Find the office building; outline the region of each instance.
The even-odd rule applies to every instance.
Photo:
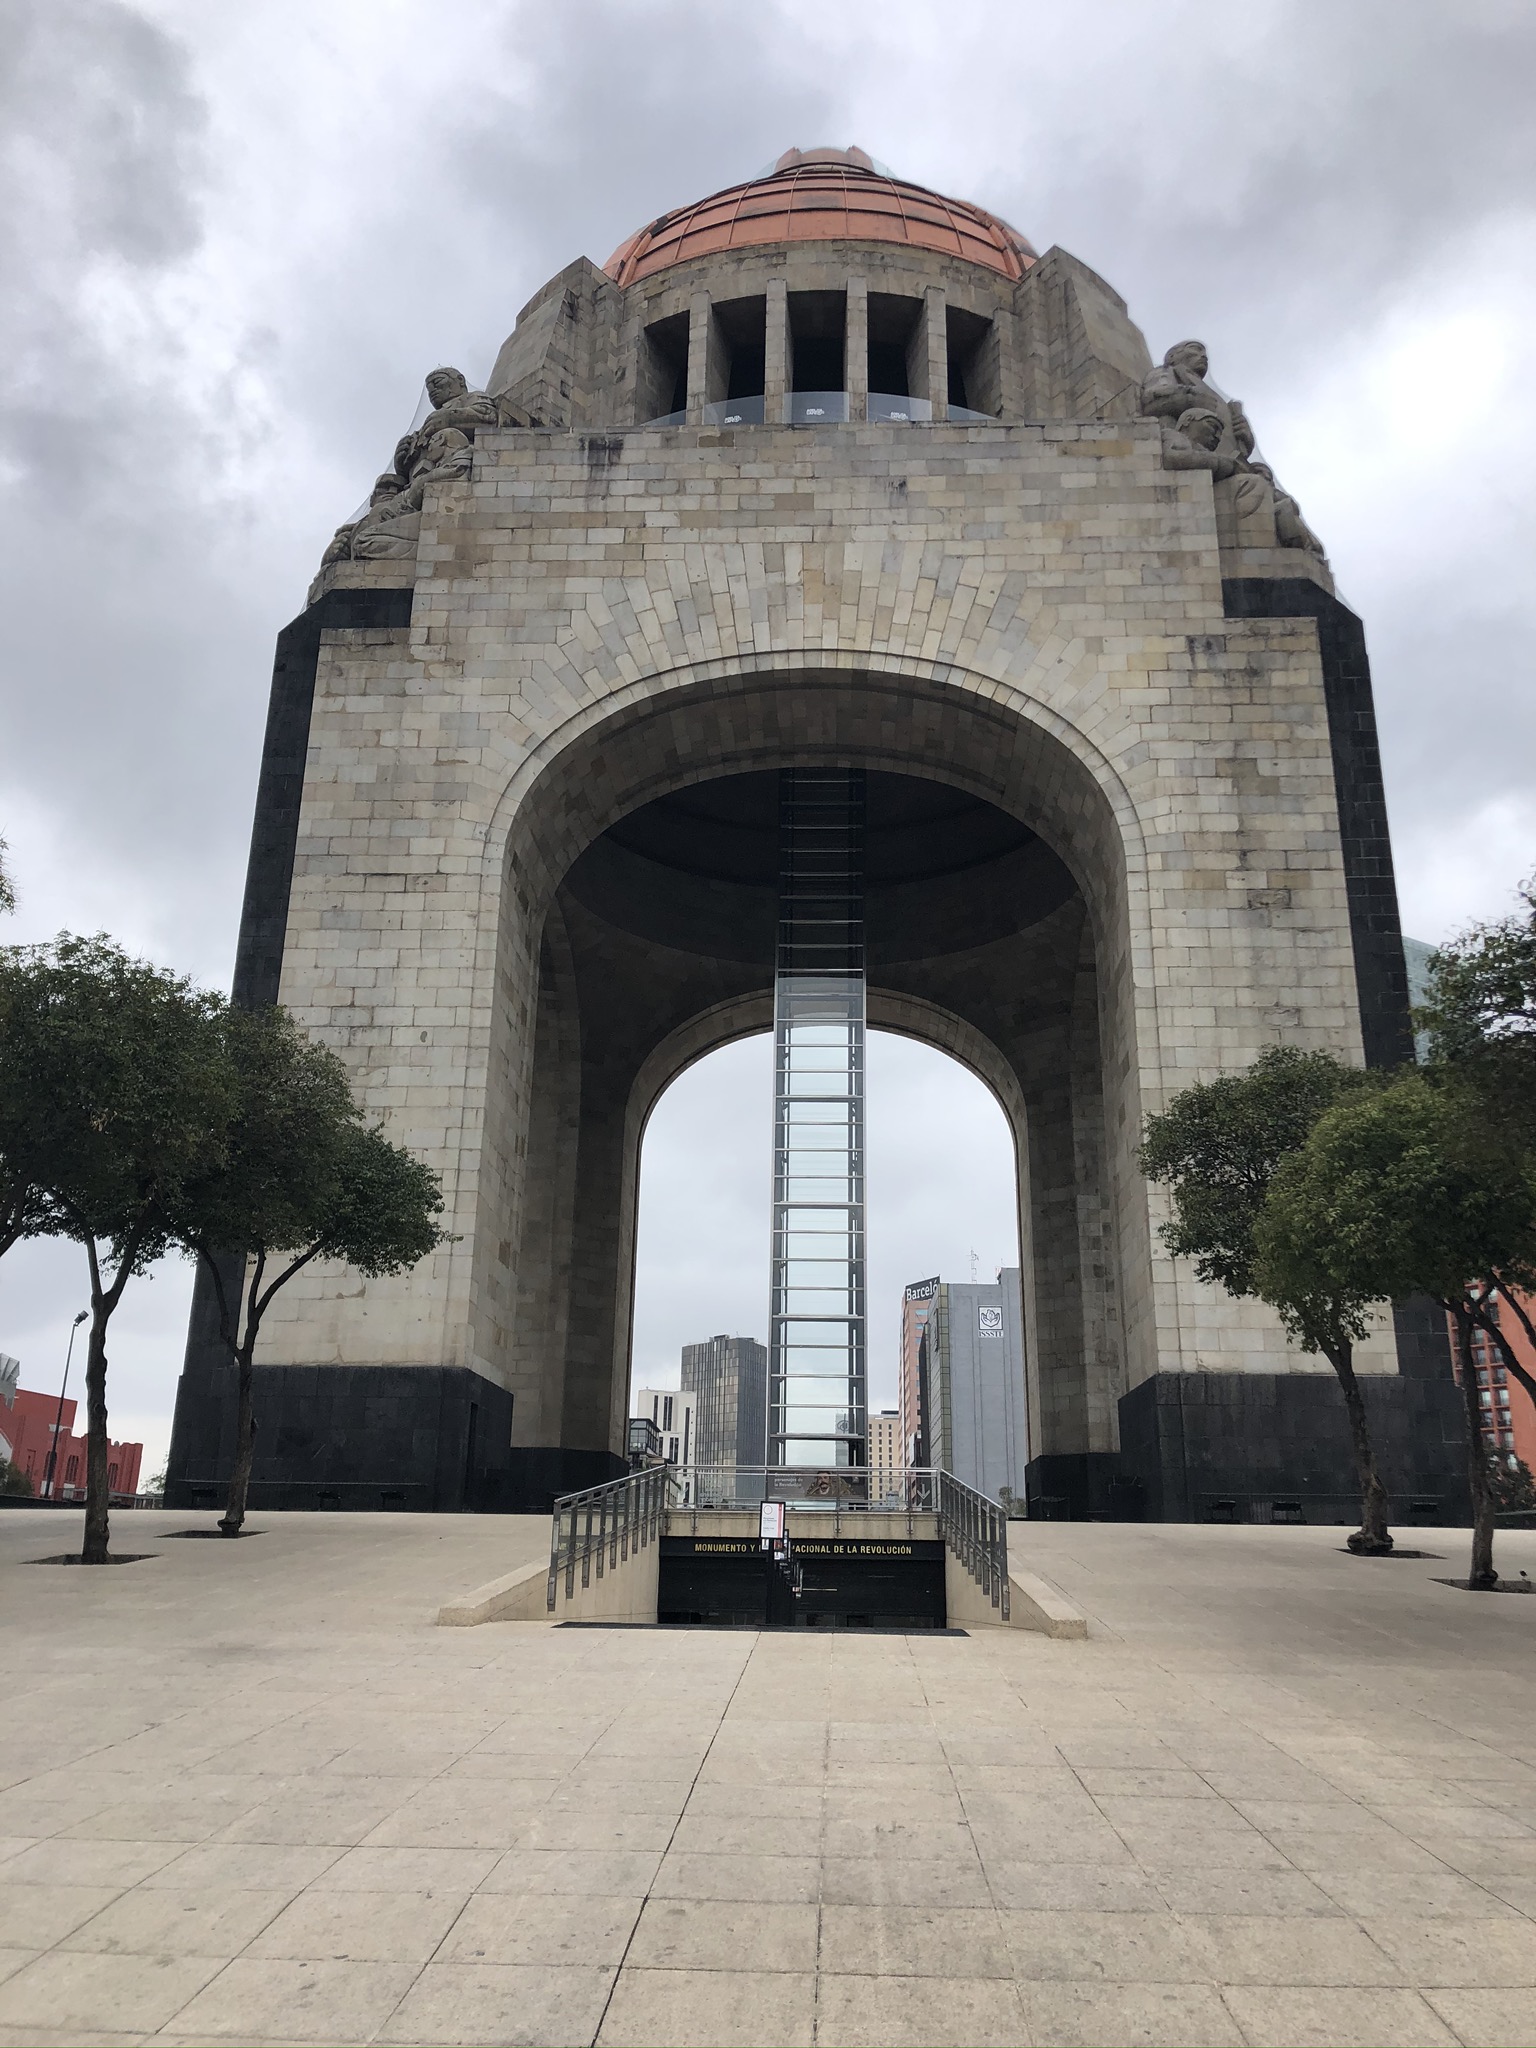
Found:
[[[682,1348],[681,1389],[695,1398],[695,1453],[691,1463],[706,1467],[762,1467],[766,1462],[767,1350],[754,1339],[721,1335]]]
[[[871,1500],[900,1502],[904,1499],[906,1463],[900,1409],[888,1409],[869,1415],[869,1487]]]
[[[638,1389],[633,1396],[631,1414],[654,1422],[661,1438],[661,1455],[671,1464],[686,1467],[695,1463],[697,1398],[695,1394],[674,1389]]]
[[[963,1482],[1007,1506],[1023,1503],[1029,1455],[1024,1332],[1019,1268],[1002,1268],[994,1285],[923,1281],[904,1290],[901,1429],[923,1454],[918,1461],[952,1473]]]
[[[1473,1349],[1485,1449],[1506,1471],[1514,1471],[1521,1462],[1536,1472],[1536,1406],[1519,1382],[1511,1378],[1495,1344],[1480,1328],[1473,1333]],[[1496,1297],[1491,1304],[1493,1318],[1519,1364],[1536,1376],[1536,1352],[1521,1322],[1508,1303]],[[1536,1296],[1521,1295],[1521,1302],[1527,1314],[1536,1317]],[[1453,1356],[1457,1347],[1453,1324],[1450,1328]],[[1460,1385],[1461,1369],[1458,1356],[1455,1367],[1456,1380]]]

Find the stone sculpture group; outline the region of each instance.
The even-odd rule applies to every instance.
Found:
[[[1208,351],[1194,340],[1174,344],[1140,386],[1139,412],[1161,422],[1164,466],[1173,469],[1202,469],[1214,477],[1220,535],[1227,546],[1295,548],[1325,560],[1323,545],[1307,525],[1295,501],[1277,485],[1271,470],[1255,458],[1255,436],[1240,402],[1225,397],[1208,382]],[[423,423],[398,442],[392,469],[377,477],[367,507],[358,518],[339,527],[327,547],[308,599],[314,603],[326,568],[340,560],[415,560],[424,496],[429,484],[462,480],[469,475],[475,431],[483,427],[526,426],[536,423],[504,399],[470,388],[461,370],[442,366],[424,380],[432,408]]]
[[[1322,560],[1326,556],[1321,542],[1306,524],[1295,501],[1276,484],[1272,470],[1254,459],[1255,437],[1240,401],[1223,397],[1208,381],[1209,354],[1201,342],[1190,340],[1173,345],[1141,385],[1139,413],[1161,421],[1164,466],[1175,469],[1202,469],[1210,472],[1217,487],[1218,518],[1224,542],[1241,547],[1281,547],[1301,549]]]
[[[322,556],[321,573],[337,560],[415,560],[423,501],[428,485],[468,478],[474,435],[477,427],[528,426],[529,418],[504,400],[471,389],[461,370],[445,366],[431,372],[424,382],[432,408],[423,423],[398,442],[392,469],[376,478],[366,510],[356,519],[339,527]],[[319,593],[320,575],[308,594],[311,603]]]

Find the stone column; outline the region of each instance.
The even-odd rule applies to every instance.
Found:
[[[933,420],[940,421],[948,417],[947,305],[944,290],[930,286],[925,292],[922,328],[926,347],[927,394],[930,400]]]
[[[704,406],[708,397],[711,315],[711,299],[706,293],[697,293],[691,298],[687,368],[687,425],[702,424]]]
[[[844,382],[848,400],[848,418],[855,423],[867,418],[868,380],[868,286],[864,278],[848,278],[846,286],[845,350]]]
[[[788,319],[787,282],[782,277],[768,280],[766,291],[764,418],[767,424],[783,423],[789,416],[788,396],[791,378],[791,354]]]

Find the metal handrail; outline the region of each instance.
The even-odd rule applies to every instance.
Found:
[[[579,1564],[583,1589],[591,1585],[594,1564],[598,1581],[660,1536],[663,1516],[677,1489],[672,1468],[654,1464],[600,1486],[557,1497],[553,1506],[546,1610],[555,1611],[562,1568],[565,1576],[564,1599],[574,1598],[576,1569]]]
[[[1000,1503],[938,1468],[909,1468],[900,1475],[900,1494],[871,1497],[872,1475],[868,1467],[837,1467],[824,1470],[765,1466],[678,1467],[681,1504],[696,1510],[749,1510],[764,1499],[781,1498],[793,1509],[831,1508],[840,1513],[936,1512],[941,1538],[1007,1622],[1012,1617],[1007,1556],[1008,1513]]]
[[[1007,1548],[1008,1516],[1002,1505],[941,1469],[911,1468],[903,1476],[904,1500],[869,1499],[867,1468],[830,1468],[824,1475],[785,1467],[678,1467],[652,1464],[611,1483],[558,1497],[554,1503],[546,1609],[555,1611],[564,1575],[564,1599],[574,1598],[578,1564],[583,1588],[598,1580],[661,1537],[666,1510],[684,1501],[695,1509],[750,1508],[765,1498],[787,1498],[790,1505],[870,1512],[935,1512],[943,1541],[1007,1623],[1011,1617]],[[819,1478],[828,1481],[828,1491],[801,1490]]]
[[[1011,1608],[1007,1553],[1007,1514],[999,1503],[963,1483],[944,1470],[934,1472],[940,1528],[943,1540],[999,1611],[1002,1622],[1011,1621]]]
[[[868,1467],[842,1466],[819,1468],[754,1465],[694,1465],[676,1467],[681,1506],[706,1510],[751,1510],[764,1500],[783,1499],[791,1508],[822,1508],[861,1512],[932,1511],[935,1507],[932,1472],[912,1469],[897,1474],[893,1491],[883,1495],[872,1494],[873,1474]]]

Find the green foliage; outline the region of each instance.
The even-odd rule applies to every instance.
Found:
[[[170,1204],[222,1149],[235,1101],[235,1085],[217,1027],[222,1001],[175,974],[132,959],[106,937],[63,937],[48,946],[0,949],[0,1152],[6,1186],[33,1190],[33,1233],[68,1236],[93,1246],[111,1245],[124,1278],[148,1264],[166,1247]]]
[[[1526,1512],[1536,1511],[1536,1480],[1526,1463],[1517,1460],[1512,1470],[1501,1457],[1493,1466],[1491,1477],[1492,1490],[1497,1511],[1506,1513],[1519,1511]]]
[[[320,1256],[342,1260],[368,1276],[406,1271],[445,1240],[437,1219],[443,1207],[439,1178],[429,1167],[370,1127],[350,1129],[342,1147],[338,1199],[330,1220],[317,1242]]]
[[[1431,1058],[1437,1061],[1466,1061],[1494,1051],[1516,1052],[1536,1061],[1536,880],[1535,876],[1517,891],[1525,909],[1501,921],[1471,927],[1462,937],[1432,955],[1429,1000],[1415,1015],[1416,1024],[1431,1033]]]
[[[1342,1100],[1320,1118],[1303,1147],[1278,1168],[1256,1240],[1262,1268],[1281,1272],[1290,1258],[1308,1255],[1338,1288],[1361,1299],[1397,1299],[1423,1293],[1445,1302],[1461,1301],[1473,1279],[1496,1271],[1515,1279],[1531,1269],[1536,1192],[1529,1160],[1518,1146],[1491,1146],[1481,1122],[1468,1123],[1460,1090],[1439,1086],[1426,1074],[1407,1070],[1384,1087]]]
[[[1171,1254],[1192,1259],[1200,1279],[1242,1298],[1261,1292],[1255,1268],[1254,1232],[1274,1175],[1282,1160],[1302,1146],[1320,1115],[1340,1098],[1369,1084],[1369,1077],[1326,1053],[1275,1045],[1265,1050],[1247,1072],[1185,1089],[1162,1113],[1149,1117],[1139,1162],[1149,1179],[1172,1187],[1173,1215],[1159,1233]]]
[[[91,1325],[86,1358],[87,1494],[82,1561],[94,1564],[108,1561],[107,1329],[129,1281],[171,1242],[171,1210],[183,1187],[221,1153],[235,1101],[235,1080],[218,1028],[222,999],[195,989],[185,979],[131,958],[104,936],[87,939],[63,935],[51,946],[0,949],[0,1186],[23,1193],[27,1233],[68,1236],[85,1246],[91,1277]]]
[[[1277,1046],[1265,1049],[1248,1072],[1187,1089],[1149,1122],[1140,1160],[1149,1177],[1172,1186],[1173,1216],[1160,1233],[1173,1255],[1193,1258],[1199,1278],[1238,1297],[1257,1296],[1273,1307],[1293,1339],[1330,1360],[1343,1392],[1362,1497],[1362,1525],[1349,1547],[1373,1553],[1391,1550],[1386,1495],[1375,1465],[1366,1412],[1353,1367],[1353,1346],[1368,1330],[1371,1296],[1334,1278],[1313,1241],[1297,1235],[1282,1246],[1264,1242],[1264,1229],[1276,1183],[1329,1110],[1377,1085],[1374,1078],[1324,1052]]]
[[[0,836],[0,914],[15,912],[16,902],[14,887],[5,859],[8,848],[4,838]]]
[[[219,1021],[238,1092],[225,1145],[207,1172],[184,1183],[172,1213],[172,1230],[179,1241],[208,1258],[237,1247],[267,1262],[280,1255],[338,1259],[371,1276],[405,1270],[434,1248],[442,1236],[435,1219],[443,1207],[437,1175],[362,1121],[344,1065],[331,1050],[305,1039],[287,1013],[277,1009],[251,1013],[229,1008]]]
[[[313,1258],[334,1258],[372,1276],[405,1270],[442,1241],[438,1176],[364,1123],[340,1060],[304,1038],[283,1011],[249,1014],[180,977],[130,958],[108,939],[62,937],[50,947],[0,949],[0,1252],[19,1235],[52,1234],[75,1238],[86,1247],[92,1279],[92,1323],[86,1370],[89,1439],[86,1557],[106,1560],[106,1328],[128,1281],[174,1243],[202,1256],[218,1289],[223,1333],[240,1366],[240,1496],[249,1473],[252,1433],[249,1366],[262,1316],[276,1291]],[[222,1271],[243,1253],[251,1276],[240,1302],[228,1300]]]
[[[201,1258],[217,1298],[221,1336],[237,1366],[236,1447],[222,1532],[234,1537],[242,1527],[254,1453],[254,1353],[264,1315],[276,1293],[313,1259],[330,1257],[372,1277],[408,1269],[442,1241],[440,1184],[435,1173],[362,1121],[345,1068],[332,1051],[305,1040],[285,1012],[274,1009],[254,1014],[228,1009],[221,1020],[231,1068],[239,1076],[239,1099],[224,1153],[208,1173],[186,1186],[172,1216],[174,1237]],[[244,1269],[237,1299],[231,1299],[232,1280]]]
[[[0,1494],[19,1496],[31,1496],[34,1490],[30,1477],[10,1460],[0,1457]]]

